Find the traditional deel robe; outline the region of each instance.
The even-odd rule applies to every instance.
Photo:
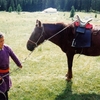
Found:
[[[9,90],[12,85],[11,80],[9,76],[9,70],[10,56],[14,62],[15,62],[17,66],[21,66],[21,64],[17,57],[13,52],[9,46],[5,45],[4,45],[2,49],[0,51],[0,75],[1,77],[5,75],[8,75],[3,78],[5,82],[5,88],[1,87],[0,88],[1,90],[0,91],[5,92]],[[2,85],[1,84],[1,86],[2,86]]]

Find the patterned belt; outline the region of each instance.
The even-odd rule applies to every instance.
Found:
[[[9,68],[7,69],[0,69],[0,73],[5,73],[9,72]]]

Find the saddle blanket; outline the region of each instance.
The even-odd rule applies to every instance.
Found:
[[[76,30],[75,36],[76,35],[74,39],[73,38],[72,47],[82,48],[86,47],[90,47],[91,45],[91,29],[87,29],[83,27],[78,27]]]

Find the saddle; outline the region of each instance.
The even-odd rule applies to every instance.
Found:
[[[87,21],[82,21],[78,15],[76,15],[76,20],[74,21],[75,31],[75,37],[72,42],[72,47],[82,48],[86,47],[90,47],[91,45],[91,34],[93,27],[93,25],[88,22],[92,21],[92,19],[88,19]]]

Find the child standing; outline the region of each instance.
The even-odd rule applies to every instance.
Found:
[[[8,92],[11,86],[11,80],[9,76],[9,66],[10,68],[9,64],[10,62],[9,61],[9,57],[13,58],[12,59],[16,64],[19,68],[22,68],[22,66],[19,60],[12,50],[11,49],[10,47],[4,44],[4,38],[3,34],[0,33],[0,80],[2,80],[2,78],[4,75],[8,75],[3,78],[3,79],[6,85],[6,89],[4,93],[6,97],[7,100],[8,100]]]

